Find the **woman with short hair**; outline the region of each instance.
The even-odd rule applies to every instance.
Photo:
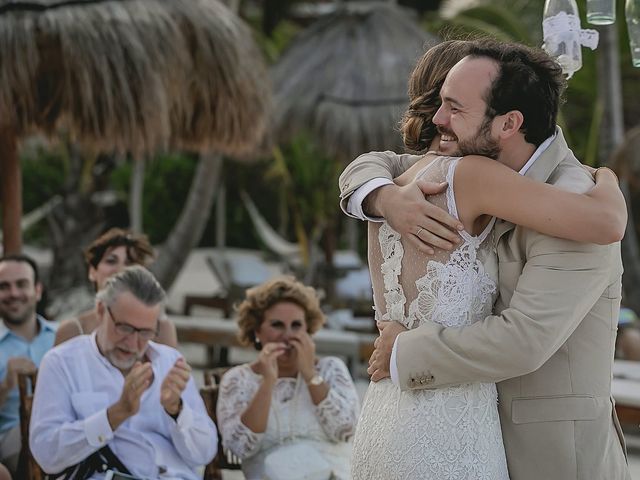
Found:
[[[313,288],[305,286],[291,277],[280,277],[248,290],[245,299],[238,307],[237,319],[240,330],[239,339],[245,345],[253,345],[260,353],[255,361],[232,368],[222,378],[218,403],[217,418],[225,449],[241,458],[243,471],[247,479],[326,478],[349,479],[351,441],[359,413],[359,399],[349,372],[343,361],[335,357],[316,358],[312,335],[322,327],[325,317],[320,309],[318,296]],[[313,473],[313,477],[304,476]]]

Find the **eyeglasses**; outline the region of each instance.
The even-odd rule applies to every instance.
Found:
[[[116,321],[115,317],[108,306],[106,308],[114,324],[116,332],[121,335],[126,336],[138,333],[139,338],[145,341],[153,339],[158,333],[157,329],[146,329],[144,328],[140,329],[133,326],[127,323],[121,322]]]

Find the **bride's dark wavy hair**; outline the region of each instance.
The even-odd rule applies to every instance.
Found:
[[[448,40],[434,46],[427,50],[418,62],[409,79],[408,86],[408,91],[410,102],[408,109],[404,114],[400,125],[400,129],[405,146],[410,152],[423,153],[427,151],[437,133],[436,128],[432,120],[434,115],[441,105],[440,90],[449,71],[456,63],[469,54],[474,41],[468,40]]]

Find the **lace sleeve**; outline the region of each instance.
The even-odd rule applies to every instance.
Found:
[[[258,384],[248,366],[242,365],[229,370],[223,377],[220,386],[220,390],[217,405],[217,418],[224,448],[243,459],[252,455],[259,449],[264,433],[255,433],[242,423],[240,417],[251,401],[258,388]]]
[[[316,415],[326,435],[333,441],[348,441],[354,434],[359,412],[359,398],[350,374],[344,362],[335,357],[325,357],[318,362],[318,371],[330,387],[328,395],[321,403],[316,406]]]

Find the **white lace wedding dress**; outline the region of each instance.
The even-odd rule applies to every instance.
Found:
[[[497,393],[495,384],[475,383],[437,389],[402,391],[388,379],[369,385],[356,432],[352,465],[353,479],[392,479],[509,480],[497,409]],[[400,320],[407,328],[413,329],[425,323],[434,322],[450,327],[465,326],[482,319],[490,313],[496,296],[497,263],[491,235],[494,220],[477,237],[462,231],[463,242],[452,252],[438,251],[434,256],[426,256],[410,246],[386,222],[369,224],[369,259],[377,320]],[[453,180],[458,158],[438,157],[415,176],[432,181],[449,181],[446,193],[433,197],[433,202],[448,210],[451,215],[457,217]]]

